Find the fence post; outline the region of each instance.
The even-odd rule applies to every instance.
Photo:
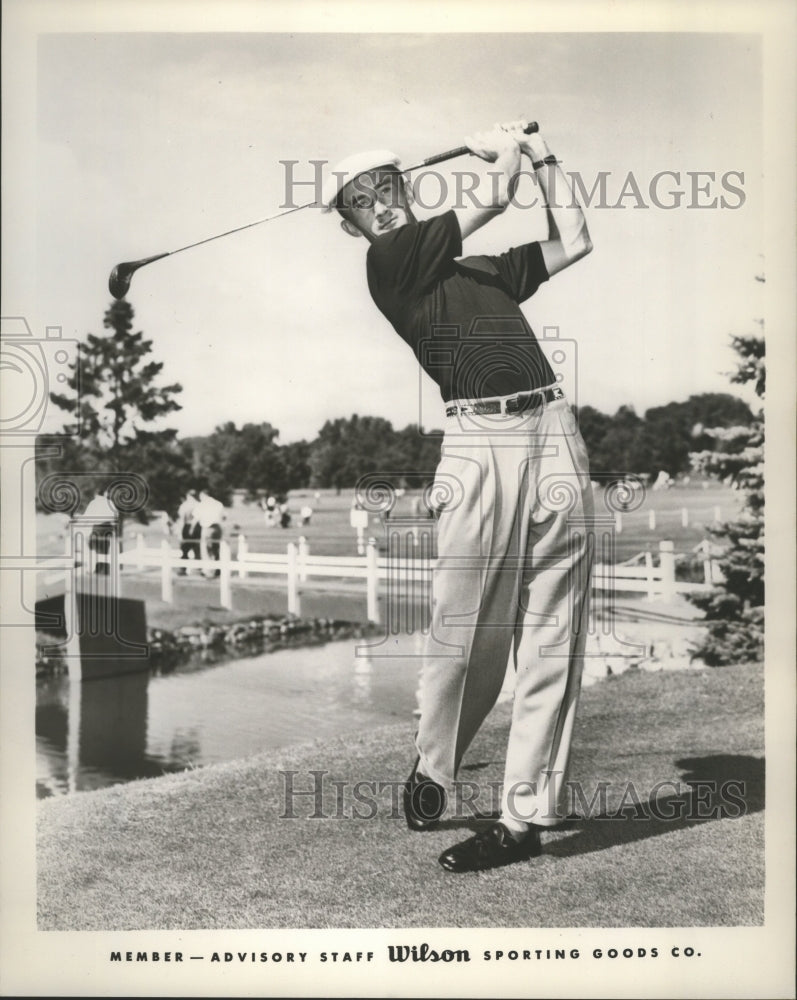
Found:
[[[248,554],[248,545],[244,533],[239,533],[237,541],[237,569],[239,578],[243,579],[248,576],[248,569],[246,561]]]
[[[227,609],[232,609],[231,582],[231,550],[227,540],[222,540],[219,545],[219,555],[220,605]]]
[[[620,511],[615,512],[615,530],[617,534],[622,533],[622,515]]]
[[[688,527],[689,523],[689,515],[688,508],[683,507],[681,511],[681,522],[683,527]]]
[[[78,543],[77,538],[67,533],[65,541],[65,554],[74,558],[73,566],[64,570],[64,623],[66,634],[65,652],[67,659],[68,676],[70,681],[80,682],[82,675],[82,669],[79,632],[78,632],[76,576],[78,557],[77,547]],[[83,539],[80,544],[85,548]]]
[[[138,532],[136,536],[136,569],[139,571],[143,570],[144,566],[144,557],[145,545],[143,533]]]
[[[380,615],[378,597],[378,550],[375,538],[371,537],[368,541],[366,556],[367,578],[367,617],[368,621],[376,624],[380,624]]]
[[[655,530],[656,526],[656,515],[655,510],[650,510],[648,516],[649,530]]]
[[[287,547],[288,559],[288,572],[287,576],[288,588],[288,612],[296,616],[300,616],[300,599],[298,587],[298,555],[296,543],[290,542]]]
[[[163,539],[160,546],[161,552],[161,578],[162,600],[167,603],[173,603],[172,562],[170,544],[167,539]]]
[[[717,524],[721,522],[721,509],[719,505],[715,505],[714,510],[714,520]]]
[[[300,536],[298,540],[298,555],[299,581],[304,582],[307,580],[307,560],[309,553],[309,546],[305,536]]]
[[[652,553],[649,550],[644,553],[646,572],[647,600],[653,600],[655,595],[654,569]]]
[[[672,600],[675,594],[675,567],[674,544],[672,541],[666,541],[664,540],[659,543],[660,556],[661,588],[661,595],[664,600]]]
[[[356,529],[357,539],[357,554],[362,556],[365,552],[364,541],[364,526],[358,525]]]

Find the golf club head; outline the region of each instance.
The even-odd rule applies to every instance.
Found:
[[[145,265],[169,255],[168,252],[152,256],[136,261],[119,263],[112,270],[109,278],[108,287],[111,294],[117,300],[123,298],[129,289],[132,276],[135,271]]]

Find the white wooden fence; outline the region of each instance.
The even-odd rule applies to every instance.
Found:
[[[322,556],[311,554],[305,538],[288,544],[285,554],[250,552],[244,535],[239,535],[235,560],[228,542],[221,541],[218,561],[203,559],[182,560],[179,549],[172,548],[168,540],[163,540],[158,548],[145,547],[143,535],[138,534],[135,546],[119,553],[118,560],[119,567],[140,571],[155,568],[160,570],[161,596],[166,603],[174,602],[174,572],[182,568],[219,578],[220,606],[231,609],[233,605],[232,576],[242,580],[254,575],[272,575],[286,578],[289,613],[300,615],[302,586],[312,579],[365,580],[368,621],[380,623],[379,595],[381,582],[390,580],[393,587],[423,587],[429,585],[436,560],[425,558],[402,558],[380,554],[375,538],[368,539],[364,555],[338,556]],[[720,580],[706,542],[695,548],[703,553],[703,582],[677,581],[675,571],[677,558],[672,541],[660,541],[657,563],[651,552],[641,553],[624,564],[598,564],[593,569],[592,588],[596,591],[631,592],[644,593],[648,599],[671,600],[676,594],[707,590]]]

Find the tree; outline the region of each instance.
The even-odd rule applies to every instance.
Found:
[[[738,518],[710,530],[713,537],[724,541],[724,552],[719,562],[724,581],[710,593],[692,595],[691,600],[704,611],[708,628],[706,639],[695,653],[711,666],[762,659],[764,644],[764,466],[763,462],[764,430],[763,412],[759,410],[751,424],[709,429],[704,432],[716,441],[716,448],[693,453],[692,460],[694,468],[731,482],[745,494],[744,506]],[[762,336],[733,336],[732,346],[741,359],[730,381],[739,384],[752,384],[758,397],[763,400],[765,391],[765,345]]]
[[[649,409],[645,412],[639,445],[640,470],[654,476],[662,469],[674,476],[690,469],[690,453],[700,450],[711,450],[715,444],[712,435],[705,433],[705,428],[717,428],[751,424],[754,418],[749,406],[740,398],[727,393],[706,393],[690,396],[686,401],[672,402],[663,406]]]
[[[608,415],[589,405],[573,406],[579,427],[590,457],[590,467],[593,473],[603,474],[610,469],[616,469],[616,464],[605,448],[604,441],[612,426],[612,418]]]
[[[590,466],[593,472],[602,476],[620,478],[627,473],[643,474],[653,478],[663,469],[673,476],[690,469],[690,453],[700,449],[711,450],[715,445],[714,438],[705,432],[705,427],[713,428],[752,424],[753,415],[748,405],[740,398],[727,393],[706,393],[692,396],[685,400],[646,410],[643,418],[638,417],[631,406],[622,406],[611,417],[586,404],[578,409],[579,425],[590,455]]]
[[[360,416],[355,414],[350,418],[340,418],[326,421],[312,446],[309,460],[314,486],[333,487],[340,492],[341,488],[354,486],[364,474],[379,472],[391,473],[388,450],[394,443],[395,434],[391,422],[381,417]]]
[[[147,431],[142,429],[125,449],[124,456],[130,470],[139,472],[147,481],[150,492],[150,509],[167,511],[174,518],[187,490],[194,484],[193,457],[191,448],[178,440],[176,430]]]
[[[145,340],[141,331],[133,332],[133,308],[125,299],[113,303],[105,314],[103,326],[113,332],[113,336],[99,336],[89,333],[67,382],[71,395],[51,393],[52,402],[75,417],[77,422],[66,429],[69,433],[78,434],[86,445],[100,452],[116,471],[128,445],[135,440],[145,424],[149,424],[167,414],[182,409],[174,397],[183,390],[178,383],[160,387],[155,383],[163,368],[163,363],[145,359],[152,353],[152,340]]]
[[[287,489],[298,489],[305,488],[310,485],[311,477],[310,459],[311,449],[310,443],[304,440],[284,444],[281,448],[281,452],[285,470]]]
[[[419,425],[411,424],[396,433],[390,455],[391,467],[397,471],[404,473],[405,485],[417,488],[433,481],[435,470],[440,460],[443,431],[437,430],[421,433]]]
[[[620,479],[637,470],[639,449],[638,440],[643,423],[631,405],[621,405],[614,416],[607,419],[607,424],[599,438],[593,444],[594,451],[590,451],[590,467],[593,473]]]
[[[233,489],[245,489],[249,498],[254,498],[264,491],[277,494],[283,493],[289,488],[286,462],[277,441],[280,432],[266,421],[260,424],[247,423],[238,429],[233,421],[218,426],[211,435],[196,442],[197,456],[196,468],[199,479],[217,499],[224,503],[229,503]]]
[[[325,423],[316,439],[310,446],[309,463],[313,485],[337,488],[352,487],[365,475],[375,474],[396,486],[416,488],[431,481],[440,458],[442,431],[422,433],[417,425],[412,424],[399,431],[395,430],[390,422],[381,417],[361,416],[356,414],[349,418],[339,418]]]
[[[173,513],[191,477],[191,456],[177,444],[175,429],[153,429],[152,425],[168,414],[182,409],[176,398],[183,388],[177,383],[159,385],[163,364],[151,359],[152,341],[144,338],[142,331],[133,332],[134,311],[126,300],[113,302],[105,314],[103,324],[110,333],[102,335],[88,334],[66,382],[69,393],[50,393],[51,400],[73,418],[65,429],[71,444],[62,450],[61,458],[50,462],[50,467],[66,474],[78,468],[96,473],[98,479],[112,473],[132,472],[142,476],[147,482],[149,493],[148,509],[166,509]]]

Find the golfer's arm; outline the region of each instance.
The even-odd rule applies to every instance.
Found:
[[[548,221],[548,239],[541,242],[541,248],[548,275],[552,276],[587,255],[593,248],[584,214],[573,194],[569,181],[558,165],[546,164],[535,171],[545,204]]]
[[[515,146],[500,155],[496,160],[486,179],[481,182],[473,193],[473,200],[466,206],[454,207],[463,240],[497,216],[503,213],[509,204],[513,195],[521,165],[520,150]]]

